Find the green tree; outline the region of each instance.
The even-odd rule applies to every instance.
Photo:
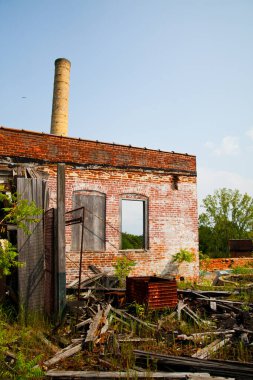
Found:
[[[203,201],[203,207],[205,211],[199,215],[199,232],[200,250],[212,257],[225,257],[229,255],[228,246],[228,239],[245,239],[253,237],[253,200],[247,193],[242,194],[237,190],[223,188],[215,191],[213,195],[208,195]]]
[[[37,207],[34,201],[29,201],[25,199],[21,199],[20,195],[1,192],[0,193],[1,214],[0,223],[8,223],[16,225],[17,227],[21,229],[27,234],[31,234],[31,231],[29,230],[29,226],[40,221],[39,215],[43,214],[43,210]],[[0,277],[3,275],[10,275],[12,267],[17,267],[22,265],[18,260],[18,253],[15,246],[12,245],[8,240],[4,239],[0,239]]]
[[[120,287],[124,287],[125,286],[126,278],[130,273],[132,268],[133,267],[137,264],[136,263],[125,256],[123,256],[118,258],[117,259],[115,265],[113,265],[113,266],[115,270],[115,274],[119,281],[119,285]]]
[[[143,235],[139,235],[141,236],[126,233],[122,233],[122,248],[123,250],[128,249],[142,249],[143,247]]]
[[[22,199],[20,195],[15,193],[14,194],[2,193],[0,191],[0,202],[6,207],[2,207],[4,214],[4,218],[0,219],[0,223],[4,222],[17,225],[17,227],[22,229],[26,234],[30,234],[29,225],[40,222],[39,214],[40,216],[43,212],[43,210],[37,207],[34,201],[30,201],[26,199]]]

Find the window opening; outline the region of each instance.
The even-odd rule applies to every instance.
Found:
[[[128,249],[143,249],[147,248],[146,245],[147,237],[145,232],[146,226],[146,201],[140,200],[136,200],[122,199],[121,221],[122,225],[121,232],[121,249],[125,250]]]
[[[176,175],[175,174],[172,178],[172,190],[178,190],[178,187],[179,177]]]

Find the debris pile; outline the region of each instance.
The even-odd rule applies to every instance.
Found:
[[[179,300],[176,307],[159,310],[149,310],[146,305],[133,302],[130,306],[123,303],[115,289],[99,285],[97,290],[95,285],[98,274],[94,274],[93,281],[89,281],[90,289],[85,282],[78,301],[72,294],[68,303],[68,311],[66,318],[68,328],[65,333],[66,345],[52,357],[43,363],[47,371],[46,378],[76,379],[87,378],[129,378],[197,379],[253,379],[253,304],[230,300],[232,292],[222,291],[212,291],[178,290],[178,296]],[[58,336],[62,333],[59,327]]]

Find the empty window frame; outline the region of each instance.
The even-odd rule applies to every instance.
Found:
[[[83,243],[83,251],[105,251],[105,218],[106,198],[105,194],[95,191],[81,190],[83,191],[75,191],[73,194],[73,210],[84,206]],[[82,229],[82,223],[72,225],[72,250],[76,251],[80,251],[81,247]],[[73,217],[77,218],[82,216],[82,210],[78,210],[73,212]]]
[[[148,216],[148,204],[147,199],[139,199],[135,196],[130,196],[127,198],[123,198],[121,202],[121,250],[132,249],[148,249],[148,222],[147,224]]]

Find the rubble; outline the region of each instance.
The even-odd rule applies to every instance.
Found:
[[[150,318],[145,318],[133,312],[133,308],[128,310],[124,303],[114,307],[115,301],[112,294],[108,297],[108,289],[100,282],[96,290],[96,281],[101,280],[100,273],[95,273],[89,287],[83,282],[85,290],[81,292],[79,301],[73,300],[73,294],[68,304],[69,311],[66,318],[70,327],[67,334],[67,339],[71,339],[71,343],[42,364],[47,368],[46,378],[76,379],[87,378],[129,378],[197,379],[253,379],[253,309],[252,304],[228,299],[235,292],[231,291],[210,291],[206,292],[193,290],[178,290],[179,301],[175,308],[160,310],[150,310],[143,305],[135,305],[137,309],[143,310]],[[242,363],[238,361],[213,360],[223,350],[233,350],[236,344],[242,345],[248,352],[249,362]],[[62,369],[63,359],[74,357],[75,355],[84,356],[89,359],[90,364],[85,369],[81,364],[78,372],[73,364],[65,365]],[[191,333],[186,333],[180,328],[188,324],[191,328]],[[127,348],[129,353],[123,353]]]

